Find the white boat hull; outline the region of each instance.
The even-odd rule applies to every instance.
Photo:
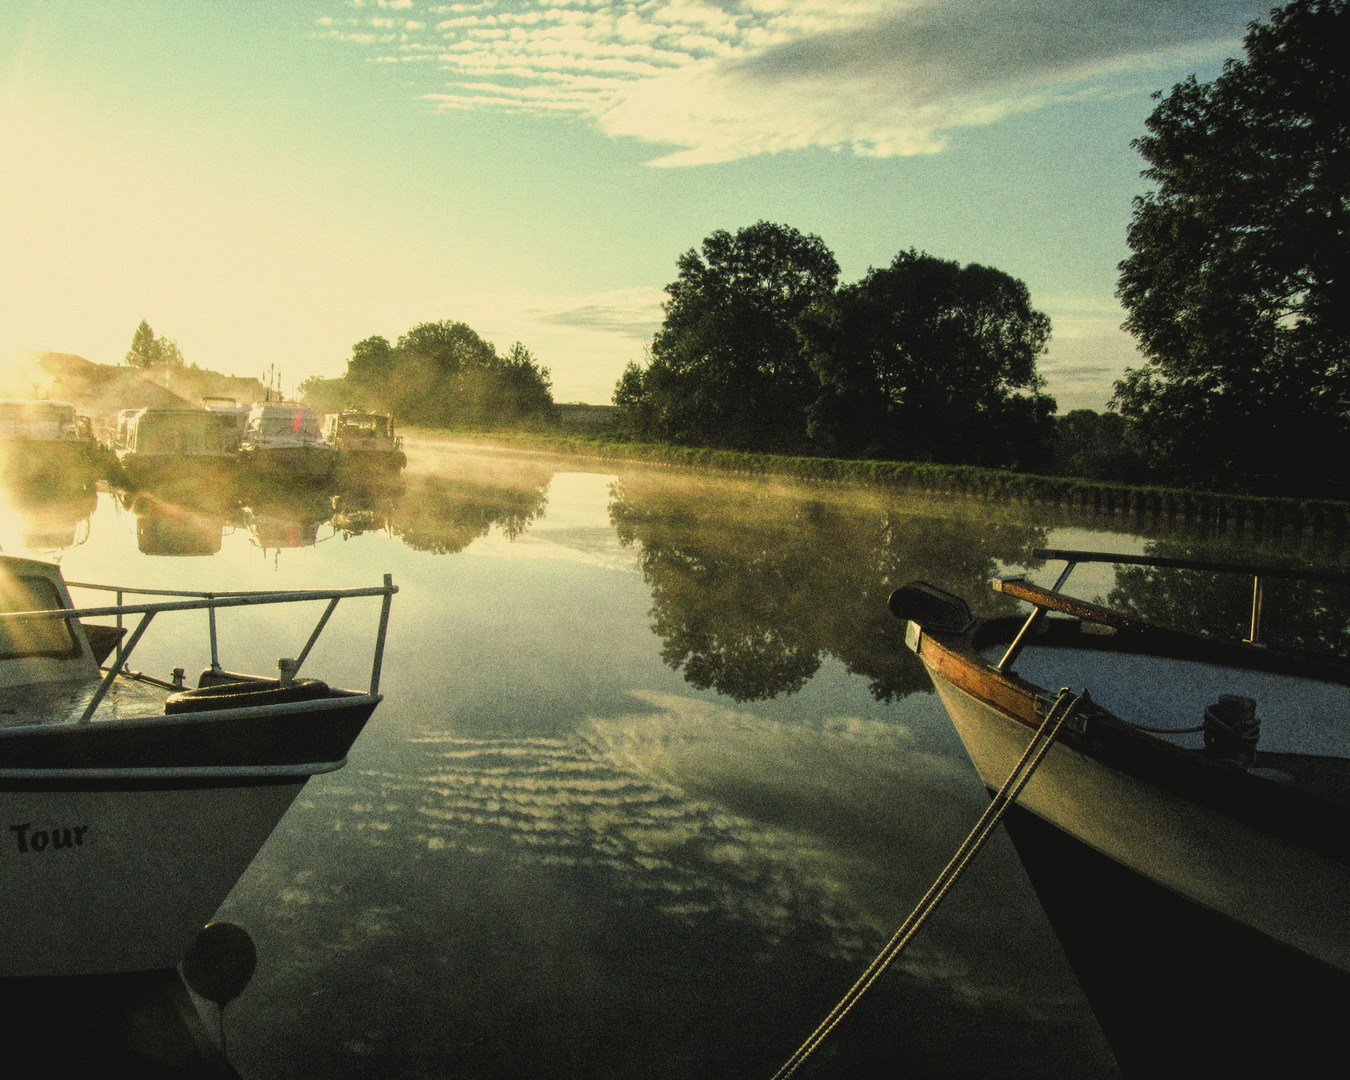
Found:
[[[113,973],[174,967],[205,923],[209,921],[303,786],[304,777],[294,781],[258,785],[118,790],[0,790],[0,909],[5,912],[0,944],[0,977]]]
[[[1061,744],[1055,744],[1021,795],[1018,802],[1046,821],[1131,870],[1179,894],[1345,972],[1350,972],[1350,868],[1315,852],[1289,844],[1103,764]],[[1028,726],[968,693],[930,667],[929,673],[982,781],[990,788],[1001,787],[1033,735]]]

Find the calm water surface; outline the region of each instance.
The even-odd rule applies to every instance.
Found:
[[[218,915],[248,927],[261,954],[253,984],[225,1013],[231,1057],[244,1077],[768,1078],[853,981],[941,869],[987,800],[918,662],[905,650],[884,602],[893,586],[918,577],[965,595],[979,611],[1002,610],[988,577],[1022,568],[1047,583],[1058,568],[1031,564],[1031,548],[1048,545],[1339,562],[1336,552],[1183,529],[1140,536],[1108,518],[734,478],[714,479],[454,446],[414,445],[406,492],[397,498],[290,499],[209,514],[99,500],[16,512],[0,521],[2,548],[60,559],[68,579],[170,588],[229,589],[372,585],[388,571],[402,590],[394,602],[380,707],[342,772],[312,779]],[[999,835],[903,958],[798,1076],[1114,1077],[1116,1069],[1009,844]],[[1242,620],[1243,594],[1211,586],[1198,607],[1150,576],[1084,571],[1071,590],[1179,621]],[[365,680],[376,607],[346,602],[308,663],[306,674],[357,687]],[[265,628],[221,624],[226,668],[269,670],[301,646],[317,611]],[[185,622],[158,651],[148,637],[135,666],[166,676],[184,637],[205,629]],[[1289,633],[1333,638],[1350,622],[1343,608],[1325,602],[1326,620]],[[204,639],[187,669],[206,665]]]

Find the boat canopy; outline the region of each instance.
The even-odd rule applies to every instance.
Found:
[[[300,406],[272,404],[254,405],[249,414],[247,428],[249,433],[267,436],[303,435],[320,437],[318,416],[313,410]]]
[[[215,454],[223,451],[220,422],[212,413],[195,410],[163,410],[146,408],[127,416],[123,413],[119,418],[119,447],[140,454]]]
[[[345,411],[341,413],[329,414],[325,417],[325,433],[330,439],[344,437],[387,438],[392,434],[392,419],[389,415],[351,411]]]

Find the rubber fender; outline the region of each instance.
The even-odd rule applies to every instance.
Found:
[[[164,714],[174,714],[228,709],[249,708],[321,699],[330,696],[330,687],[322,681],[305,679],[293,682],[290,686],[282,687],[277,680],[233,682],[187,690],[168,695],[164,703]]]

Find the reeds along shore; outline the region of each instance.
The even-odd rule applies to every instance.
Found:
[[[654,444],[532,432],[429,432],[425,435],[498,443],[514,447],[680,468],[702,469],[829,482],[868,484],[904,490],[998,501],[1017,501],[1141,519],[1187,521],[1270,534],[1343,536],[1350,528],[1350,503],[1328,500],[1302,500],[1220,493],[1028,474],[969,466],[789,456]]]

